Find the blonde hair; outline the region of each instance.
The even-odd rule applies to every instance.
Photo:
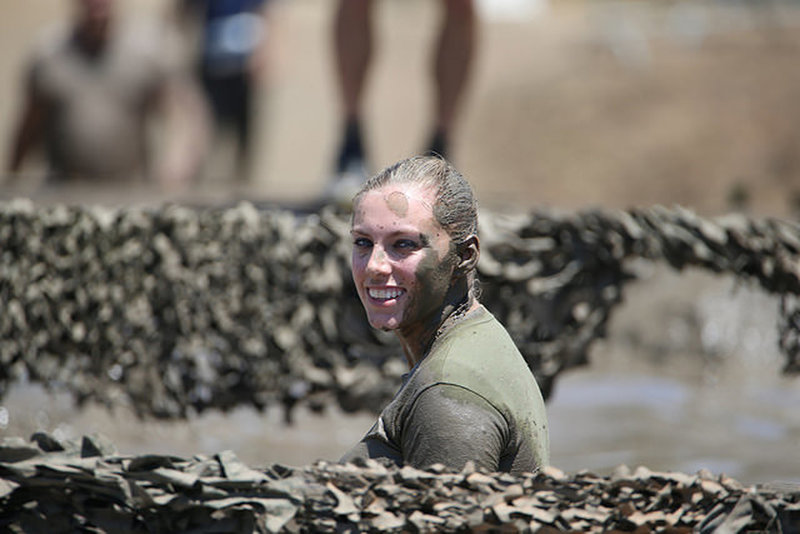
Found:
[[[368,180],[354,198],[354,205],[364,193],[391,184],[413,184],[423,187],[431,187],[436,192],[433,208],[434,219],[446,230],[455,245],[460,245],[471,235],[478,235],[478,205],[471,185],[450,163],[438,156],[415,156],[398,162],[386,168]]]

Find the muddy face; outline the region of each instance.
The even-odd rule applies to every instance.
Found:
[[[432,252],[425,255],[418,265],[415,274],[419,289],[411,296],[408,308],[408,317],[420,317],[419,324],[407,325],[411,327],[420,327],[432,335],[438,329],[441,315],[439,312],[448,302],[447,294],[453,279],[453,273],[457,263],[456,260],[455,247],[448,238],[448,249],[443,258]]]
[[[436,322],[447,296],[456,263],[454,248],[448,234],[433,217],[434,191],[411,185],[390,185],[362,194],[355,207],[352,230],[353,240],[352,264],[354,281],[371,325],[384,330],[399,330],[404,334],[412,336],[430,328],[431,322]]]

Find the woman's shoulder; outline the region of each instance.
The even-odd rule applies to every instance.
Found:
[[[534,378],[525,361],[507,332],[488,310],[482,308],[479,313],[472,314],[454,326],[445,338],[434,344],[431,351],[420,364],[413,378],[418,385],[444,383],[460,385],[476,391],[485,390],[492,390],[505,384],[528,385]]]
[[[501,323],[486,309],[482,306],[454,325],[452,329],[440,343],[435,344],[430,355],[432,363],[438,361],[440,365],[459,367],[477,365],[482,368],[487,360],[508,359],[515,361],[522,358],[513,340]]]

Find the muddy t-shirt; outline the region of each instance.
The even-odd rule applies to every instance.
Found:
[[[468,315],[435,341],[429,353],[404,379],[402,387],[363,439],[343,457],[341,461],[351,461],[357,458],[387,458],[399,465],[410,465],[421,468],[440,463],[452,469],[461,469],[470,459],[476,466],[495,471],[520,472],[533,471],[549,462],[549,439],[544,401],[533,375],[505,329],[485,308],[481,307]]]

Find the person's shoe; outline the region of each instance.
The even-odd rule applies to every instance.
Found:
[[[360,189],[368,177],[368,172],[360,125],[357,120],[351,119],[346,123],[340,149],[337,158],[335,172],[328,184],[323,195],[323,200],[341,207],[347,208],[351,207],[353,197]]]
[[[347,165],[341,172],[337,172],[328,183],[323,196],[323,200],[328,204],[334,204],[338,207],[349,210],[352,206],[352,201],[355,194],[359,191],[366,181],[368,177],[368,171],[366,165],[363,160],[356,160],[354,159],[349,161]]]
[[[436,130],[431,137],[427,150],[425,153],[426,155],[439,156],[447,160],[448,152],[448,142],[447,135],[441,130]]]
[[[360,124],[357,119],[351,119],[346,122],[343,134],[342,141],[337,158],[336,169],[336,174],[344,174],[351,171],[360,164],[362,165],[365,160],[365,153]]]

